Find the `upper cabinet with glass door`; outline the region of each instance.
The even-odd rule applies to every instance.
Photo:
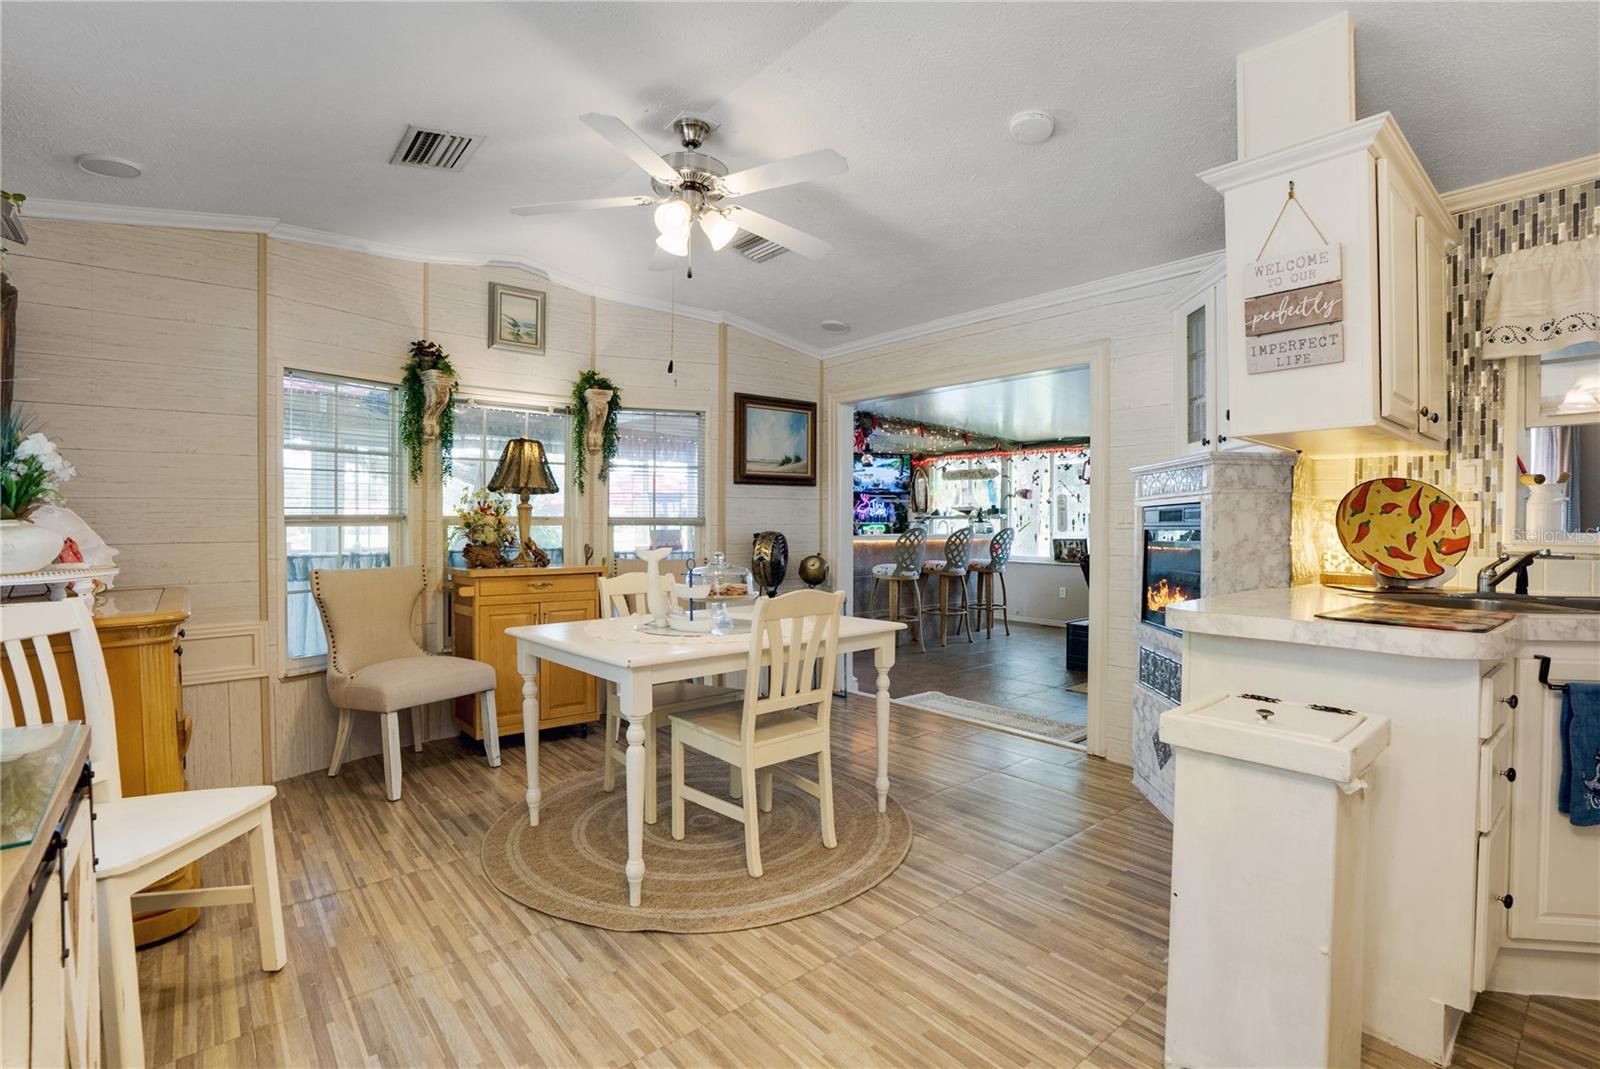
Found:
[[[1177,298],[1173,306],[1173,329],[1177,363],[1175,371],[1178,447],[1179,453],[1199,453],[1225,447],[1229,442],[1226,342],[1226,261],[1220,256],[1214,266],[1201,274]]]
[[[1228,291],[1226,341],[1228,434],[1317,456],[1355,456],[1398,451],[1440,451],[1446,439],[1446,245],[1451,223],[1433,186],[1391,116],[1384,113],[1299,144],[1207,171],[1202,178],[1224,194]],[[1253,309],[1258,321],[1270,314],[1272,328],[1247,338],[1244,294],[1253,288],[1273,306]],[[1277,289],[1263,290],[1267,278],[1283,281]]]

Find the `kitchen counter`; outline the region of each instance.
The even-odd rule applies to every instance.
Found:
[[[1454,660],[1496,660],[1511,656],[1520,644],[1530,642],[1600,642],[1600,614],[1522,613],[1506,624],[1486,633],[1469,633],[1319,619],[1316,614],[1370,603],[1374,599],[1314,585],[1223,594],[1168,606],[1168,623],[1188,634],[1202,634],[1406,656]]]

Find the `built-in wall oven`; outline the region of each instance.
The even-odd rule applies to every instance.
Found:
[[[1148,506],[1143,511],[1143,587],[1141,617],[1145,622],[1169,631],[1178,631],[1167,622],[1166,607],[1171,604],[1200,597],[1202,589],[1202,546],[1201,505],[1197,503]]]

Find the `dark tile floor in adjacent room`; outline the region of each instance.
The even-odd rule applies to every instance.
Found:
[[[969,644],[966,635],[949,635],[947,647],[939,647],[936,622],[925,622],[926,654],[903,637],[891,675],[891,696],[898,697],[931,691],[1079,724],[1087,724],[1087,695],[1066,690],[1067,684],[1087,681],[1087,672],[1069,673],[1065,666],[1065,629],[1013,622],[1009,638],[997,623],[991,639],[979,628]],[[876,689],[875,674],[871,656],[856,656],[853,667],[857,690],[870,694]]]

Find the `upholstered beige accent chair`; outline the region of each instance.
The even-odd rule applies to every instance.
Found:
[[[645,821],[651,825],[658,821],[657,777],[658,730],[666,727],[672,714],[738,699],[740,691],[693,681],[677,681],[654,685],[652,695],[652,713],[645,741]],[[647,613],[648,574],[640,571],[631,571],[609,578],[603,577],[598,580],[602,616],[608,618]],[[608,683],[605,710],[605,740],[602,789],[608,793],[614,790],[617,766],[625,767],[626,745],[617,742],[621,726],[620,699],[615,684]],[[662,572],[660,579],[662,590],[670,598],[675,576]]]
[[[484,730],[485,753],[491,768],[501,764],[495,698],[496,676],[492,665],[464,658],[430,654],[415,640],[415,623],[427,582],[426,569],[420,566],[313,571],[312,590],[324,623],[328,644],[327,693],[340,716],[328,775],[338,774],[349,737],[352,710],[375,713],[381,716],[381,738],[387,799],[395,801],[402,797],[398,711],[410,709],[414,748],[420,752],[424,741],[424,705],[477,694]]]

